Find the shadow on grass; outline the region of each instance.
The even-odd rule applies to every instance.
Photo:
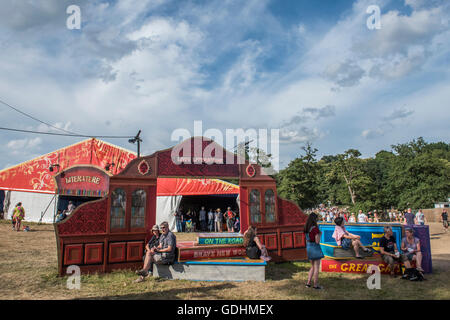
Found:
[[[295,274],[302,272],[308,272],[310,268],[309,262],[284,262],[282,263],[268,263],[266,270],[266,280],[272,280],[274,281],[288,279],[292,279]]]
[[[233,283],[228,282],[224,282],[216,285],[208,285],[210,286],[191,288],[193,287],[181,288],[175,288],[171,287],[161,291],[157,292],[146,292],[135,294],[114,295],[110,296],[102,296],[86,298],[81,298],[80,300],[106,300],[110,299],[115,300],[150,300],[148,299],[157,300],[185,300],[185,298],[182,298],[183,295],[195,292],[195,299],[223,299],[220,292],[221,290],[232,289],[236,287]],[[164,286],[164,280],[157,280],[161,286]]]

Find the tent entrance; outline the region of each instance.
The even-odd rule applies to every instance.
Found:
[[[239,217],[239,209],[237,201],[238,194],[226,194],[224,195],[207,195],[185,196],[182,197],[179,208],[181,208],[184,215],[188,210],[195,211],[196,215],[194,217],[193,222],[195,222],[195,231],[207,231],[202,229],[199,222],[199,212],[202,206],[205,207],[205,211],[209,212],[210,208],[214,212],[218,208],[222,209],[221,210],[224,214],[229,206]]]

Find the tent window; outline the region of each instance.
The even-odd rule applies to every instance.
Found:
[[[265,192],[265,220],[268,224],[269,223],[275,222],[275,198],[274,191],[271,189],[267,189]]]
[[[145,226],[145,215],[146,197],[146,193],[144,190],[138,189],[140,190],[135,190],[132,195],[131,218],[131,228],[144,228]]]
[[[125,223],[126,201],[126,194],[124,190],[120,188],[116,188],[112,193],[111,214],[111,229],[118,229],[125,228]]]
[[[252,189],[250,193],[250,202],[249,200],[250,206],[250,219],[251,223],[261,223],[260,201],[260,194],[259,190],[255,189]]]

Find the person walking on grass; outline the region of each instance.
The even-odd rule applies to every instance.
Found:
[[[322,289],[324,288],[318,285],[318,279],[320,268],[320,261],[324,256],[320,246],[320,240],[321,232],[318,227],[317,222],[318,217],[315,213],[311,213],[309,216],[304,228],[304,232],[306,237],[306,241],[307,257],[311,264],[311,267],[308,274],[308,280],[305,286],[310,289],[312,280],[313,282],[313,289]]]
[[[25,211],[23,207],[21,202],[19,202],[16,206],[13,211],[13,218],[15,225],[15,229],[16,231],[20,231],[21,222],[25,217]]]
[[[448,232],[448,215],[446,210],[445,208],[442,212],[441,216],[442,224],[443,222],[444,231],[447,232]]]

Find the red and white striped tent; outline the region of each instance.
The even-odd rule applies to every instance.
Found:
[[[136,153],[103,141],[92,138],[74,144],[6,169],[0,170],[0,190],[6,191],[4,206],[5,218],[9,218],[16,203],[21,201],[26,211],[26,221],[39,222],[42,216],[42,222],[53,222],[53,218],[56,211],[58,196],[55,192],[55,186],[53,175],[49,170],[50,165],[58,163],[60,172],[68,168],[78,165],[91,165],[102,168],[109,164],[114,163],[110,170],[110,174],[116,174],[122,171],[130,161],[136,158]],[[161,222],[165,220],[171,222],[171,226],[175,226],[174,217],[170,215],[176,210],[183,196],[202,195],[222,195],[239,194],[239,186],[216,179],[162,178],[158,178],[157,187],[157,221]]]

